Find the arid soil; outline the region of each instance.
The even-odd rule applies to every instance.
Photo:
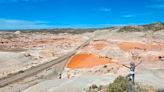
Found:
[[[0,41],[0,51],[1,49],[0,56],[0,68],[1,66],[0,73],[0,78],[7,76],[7,75],[30,68],[30,67],[38,65],[49,61],[56,58],[73,50],[78,46],[88,39],[88,34],[80,35],[64,34],[60,34],[42,33],[33,33],[9,32],[1,32]]]
[[[90,33],[78,34],[57,34],[36,34],[28,33],[30,34],[18,33],[7,33],[17,35],[18,38],[6,39],[8,38],[1,37],[1,44],[0,61],[2,68],[0,71],[1,77],[14,72],[18,71],[46,62],[50,60],[58,57],[74,49],[83,42],[87,40],[90,36],[94,34],[94,37],[90,43],[90,44],[79,50],[76,55],[75,55],[68,60],[64,70],[58,76],[54,77],[53,75],[56,71],[57,67],[50,68],[44,71],[39,74],[35,75],[37,77],[30,77],[28,78],[0,89],[0,92],[20,92],[18,91],[27,92],[85,92],[84,89],[90,86],[94,83],[100,85],[105,85],[112,82],[117,76],[121,75],[125,76],[129,73],[128,69],[122,66],[122,64],[126,64],[128,66],[130,61],[134,61],[136,64],[143,61],[137,68],[136,75],[136,80],[139,82],[160,88],[163,88],[164,80],[164,33],[164,29],[153,33],[145,31],[141,32],[117,32],[118,28],[114,29],[106,29],[98,30],[94,32]],[[36,84],[32,82],[37,81]],[[30,82],[33,78],[34,81]],[[16,91],[10,91],[14,89]],[[11,73],[11,69],[13,70]]]

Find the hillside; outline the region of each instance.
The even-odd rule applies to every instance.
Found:
[[[133,26],[127,26],[120,28],[118,32],[136,32],[149,31],[156,31],[164,29],[164,23],[158,22],[154,23],[145,25]]]

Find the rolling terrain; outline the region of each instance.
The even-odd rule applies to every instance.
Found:
[[[136,74],[136,81],[146,85],[149,85],[160,89],[164,89],[163,85],[164,83],[164,73],[163,69],[164,65],[164,24],[159,22],[151,24],[145,25],[117,27],[97,29],[77,30],[69,29],[59,32],[60,30],[56,31],[52,30],[21,31],[11,32],[1,31],[0,36],[0,67],[1,65],[0,74],[1,80],[16,74],[26,73],[27,69],[35,69],[30,72],[37,70],[37,66],[41,66],[46,67],[38,72],[33,73],[29,76],[21,78],[16,81],[9,82],[9,84],[0,88],[0,92],[86,92],[85,88],[86,89],[93,84],[100,85],[105,85],[113,82],[116,77],[120,75],[125,76],[129,73],[127,68],[123,67],[122,64],[130,65],[129,64],[130,61],[137,63],[142,60],[143,62],[137,67]],[[47,66],[46,64],[55,59],[63,58],[66,57],[66,59],[61,59],[59,63],[52,63]],[[83,45],[86,41],[88,43]],[[0,80],[0,85],[2,83]]]

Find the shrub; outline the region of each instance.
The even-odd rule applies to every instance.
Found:
[[[131,83],[133,82],[128,81],[125,77],[121,76],[120,76],[116,78],[113,83],[109,84],[106,92],[130,92],[128,91],[132,92],[164,92],[163,90],[157,90],[153,87],[148,85],[144,85],[139,83],[136,83],[135,86]],[[130,89],[128,88],[131,87]],[[131,88],[131,91],[130,90]]]
[[[107,87],[107,92],[128,92],[128,82],[124,77],[120,76],[116,78],[113,83],[109,84],[108,89]]]
[[[87,92],[164,92],[164,90],[162,89],[156,89],[152,86],[143,84],[141,83],[136,83],[134,86],[133,83],[125,79],[127,78],[120,76],[116,78],[113,83],[110,83],[112,84],[101,86],[103,85],[98,86],[94,84],[91,86],[90,86],[88,90],[85,91]]]

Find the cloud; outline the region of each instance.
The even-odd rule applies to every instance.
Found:
[[[129,14],[127,15],[123,15],[120,17],[129,18],[137,16],[136,15]]]
[[[113,9],[110,8],[102,8],[98,9],[98,11],[109,12]]]
[[[48,28],[52,28],[52,26],[48,23],[50,22],[40,21],[31,21],[23,20],[9,19],[0,19],[0,29],[39,29]]]
[[[152,15],[152,13],[140,13],[136,14],[129,14],[123,15],[120,17],[126,18],[130,18],[134,17],[143,16]]]
[[[9,19],[5,19],[1,18],[0,21],[0,25],[5,24],[17,24],[21,25],[32,24],[45,24],[49,22],[41,21],[31,21],[23,20]]]
[[[140,25],[147,24],[145,23],[126,23],[122,24],[107,24],[103,26],[107,27],[120,26],[118,27],[122,26],[129,26]]]
[[[152,0],[150,1],[157,2],[163,2],[164,0]]]
[[[12,3],[25,2],[33,2],[44,1],[42,0],[0,0],[0,3]]]
[[[160,9],[164,9],[164,4],[154,4],[156,5],[152,5],[146,6],[149,8],[155,8]],[[163,0],[163,1],[164,1],[164,0]]]
[[[119,26],[135,25],[136,25],[135,23],[121,24],[77,24],[75,25],[71,24],[59,25],[51,24],[50,22],[42,21],[32,21],[24,20],[8,19],[0,19],[0,30],[14,30],[29,29],[47,29],[62,28],[102,28],[106,27]]]
[[[2,19],[1,17],[0,22],[0,30],[8,30],[12,29],[10,30],[17,29],[17,30],[24,29],[46,29],[61,28],[98,28],[105,27],[105,25],[103,24],[94,25],[90,24],[77,24],[75,25],[71,24],[59,25],[51,24],[50,22],[44,21],[30,21],[26,20],[10,19],[4,19],[4,18]]]

